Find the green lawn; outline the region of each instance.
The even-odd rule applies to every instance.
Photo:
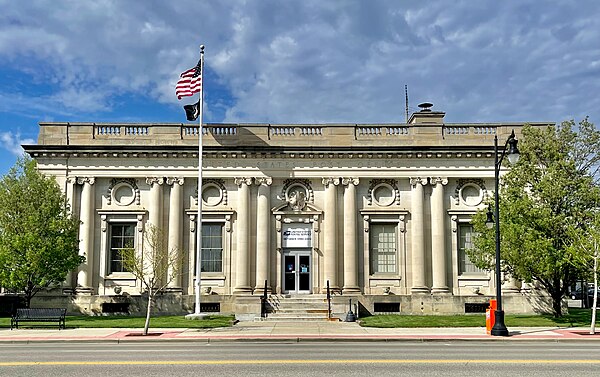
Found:
[[[485,327],[485,314],[478,315],[378,315],[366,317],[360,319],[362,326],[387,328],[400,327]],[[507,314],[505,320],[507,327],[585,327],[590,325],[591,309],[578,309],[570,308],[569,314],[557,319],[550,315],[515,315]],[[145,317],[122,316],[67,316],[66,322],[67,328],[143,328]],[[210,316],[204,320],[188,320],[181,316],[159,316],[151,318],[150,328],[204,328],[227,327],[232,325],[234,317],[218,315]],[[0,318],[0,328],[10,328],[10,318]],[[44,327],[52,327],[52,323],[46,323]]]
[[[360,318],[361,325],[367,327],[379,327],[383,328],[406,327],[410,328],[419,327],[485,327],[485,314],[478,315],[377,315]],[[559,318],[555,318],[551,315],[516,315],[506,314],[505,319],[505,323],[507,327],[552,327],[556,326],[565,327],[572,327],[589,326],[591,321],[591,309],[577,309],[571,308],[568,315]]]
[[[145,317],[121,316],[67,316],[66,321],[67,328],[143,328],[145,321]],[[150,321],[150,328],[206,328],[227,327],[231,326],[235,316],[213,315],[203,320],[188,320],[182,315],[177,316],[160,316],[152,317]],[[0,328],[10,328],[10,318],[0,318]],[[43,326],[51,327],[53,323],[47,323]],[[27,327],[26,322],[23,327]]]

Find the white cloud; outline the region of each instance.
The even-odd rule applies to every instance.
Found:
[[[29,138],[21,139],[20,133],[15,134],[11,132],[0,132],[0,146],[4,149],[17,156],[23,155],[24,151],[21,145],[26,145],[37,144],[34,140]]]
[[[595,94],[600,84],[600,45],[600,3],[592,0],[556,2],[511,0],[503,1],[457,1],[401,2],[389,0],[359,1],[279,0],[199,2],[193,0],[173,2],[57,1],[16,2],[0,0],[0,66],[23,71],[49,92],[36,95],[55,118],[68,114],[112,110],[116,97],[123,93],[149,96],[164,104],[177,103],[172,89],[179,73],[196,63],[199,43],[206,44],[207,105],[219,106],[219,112],[208,109],[207,114],[225,114],[223,119],[206,119],[214,121],[279,122],[391,122],[404,120],[404,85],[408,83],[412,108],[420,101],[432,101],[452,122],[561,120],[592,115],[592,121],[600,122],[600,97]],[[12,95],[24,99],[32,96],[20,85],[15,93],[1,86],[0,98]],[[218,85],[219,93],[208,91]]]

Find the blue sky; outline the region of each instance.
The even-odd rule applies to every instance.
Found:
[[[564,1],[491,0],[471,1],[296,0],[144,1],[63,1],[0,1],[0,174],[6,173],[22,150],[19,145],[36,143],[39,121],[130,122],[186,122],[181,105],[194,102],[188,98],[178,102],[173,91],[179,74],[197,63],[200,43],[205,45],[205,122],[259,122],[282,123],[341,122],[403,122],[405,118],[404,85],[408,85],[411,111],[422,101],[433,102],[435,110],[446,111],[446,122],[507,122],[580,120],[586,116],[600,125],[600,2],[592,0]]]

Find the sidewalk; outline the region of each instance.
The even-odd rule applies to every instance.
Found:
[[[525,340],[562,341],[600,340],[600,333],[589,335],[589,328],[509,328],[510,337],[494,337],[486,334],[485,328],[374,328],[360,327],[357,323],[331,322],[323,322],[241,322],[229,328],[201,329],[170,329],[150,328],[149,336],[141,336],[141,329],[122,329],[84,328],[59,330],[50,328],[16,329],[0,329],[0,343],[61,342],[65,341],[84,342],[113,342],[117,343],[143,341],[189,341],[206,342],[233,341],[399,341],[439,341],[458,340],[521,341]]]

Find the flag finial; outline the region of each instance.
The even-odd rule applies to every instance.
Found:
[[[202,44],[201,46],[200,44],[200,49],[201,53],[204,53],[204,48],[206,47]]]

